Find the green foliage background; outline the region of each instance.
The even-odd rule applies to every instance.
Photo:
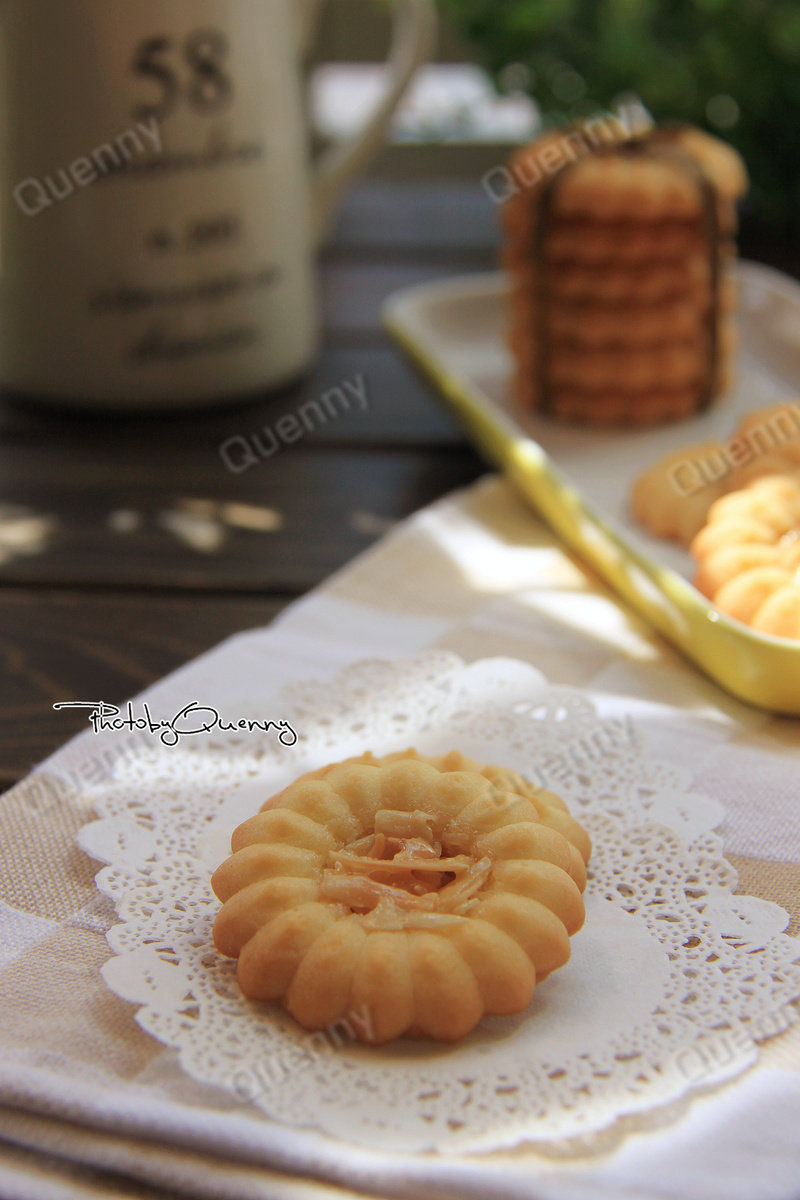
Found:
[[[631,92],[638,94],[656,119],[689,120],[732,142],[744,156],[753,182],[750,204],[763,219],[800,230],[800,2],[796,0],[439,0],[444,11],[469,35],[496,76],[510,64],[522,64],[530,70],[528,89],[549,118],[572,118],[610,106],[620,93]],[[719,95],[733,97],[739,107],[738,121],[728,128],[715,127],[707,113],[708,102]]]

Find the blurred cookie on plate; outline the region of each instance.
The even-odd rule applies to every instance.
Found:
[[[729,271],[735,257],[736,203],[748,185],[744,165],[734,149],[698,130],[683,126],[657,128],[633,138],[607,124],[601,138],[589,139],[588,125],[554,132],[517,152],[508,168],[515,185],[504,207],[504,264],[510,276],[510,343],[515,361],[515,391],[522,405],[562,419],[592,424],[652,424],[687,417],[707,407],[729,387],[736,340],[733,318],[735,287]]]
[[[776,475],[800,475],[800,401],[791,401],[753,411],[742,419],[730,438],[679,448],[657,461],[636,479],[631,494],[631,506],[635,519],[655,536],[677,541],[688,547],[705,524],[713,504],[726,494],[742,490],[757,480]]]
[[[712,505],[705,525],[692,543],[691,550],[698,563],[695,586],[723,612],[748,625],[758,632],[791,639],[800,639],[800,473],[790,475],[771,475],[757,479],[740,490],[730,492]]]

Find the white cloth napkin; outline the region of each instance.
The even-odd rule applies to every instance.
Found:
[[[654,1116],[654,1129],[602,1142],[581,1158],[552,1157],[527,1149],[477,1158],[377,1154],[338,1143],[313,1131],[281,1127],[183,1074],[174,1054],[137,1029],[134,1008],[110,994],[98,972],[109,953],[103,934],[115,917],[93,886],[94,865],[74,846],[74,834],[92,814],[81,784],[101,780],[108,741],[87,731],[0,800],[3,839],[0,885],[0,1196],[28,1199],[131,1194],[120,1178],[137,1180],[133,1194],[297,1198],[372,1196],[556,1198],[685,1198],[689,1200],[795,1200],[800,1192],[800,1026],[764,1045],[758,1066],[726,1088],[696,1099],[682,1111]],[[493,477],[420,513],[321,589],[289,608],[271,628],[235,637],[145,693],[154,714],[193,700],[218,706],[271,695],[284,683],[327,676],[358,659],[403,657],[434,646],[454,651],[468,660],[503,654],[529,661],[555,683],[589,687],[607,713],[634,715],[664,755],[694,765],[702,787],[726,801],[726,852],[739,871],[743,890],[778,902],[800,921],[800,725],[746,708],[701,677],[601,588],[558,546],[507,484]]]

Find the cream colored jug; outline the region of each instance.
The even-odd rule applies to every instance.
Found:
[[[2,7],[2,268],[0,272],[0,385],[18,396],[108,409],[188,406],[236,399],[282,385],[299,375],[314,358],[318,335],[313,252],[343,188],[373,154],[412,73],[432,50],[435,28],[432,0],[396,0],[390,86],[361,135],[311,164],[300,65],[321,10],[321,0],[98,0],[4,0]]]

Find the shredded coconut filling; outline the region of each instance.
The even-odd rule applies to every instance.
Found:
[[[375,816],[375,832],[329,854],[321,883],[321,894],[326,900],[347,906],[353,913],[370,917],[371,928],[390,929],[433,926],[449,923],[466,915],[475,902],[474,896],[486,883],[491,871],[491,860],[487,858],[478,861],[466,854],[442,858],[442,844],[434,835],[436,817],[418,810],[412,813],[382,809]]]

